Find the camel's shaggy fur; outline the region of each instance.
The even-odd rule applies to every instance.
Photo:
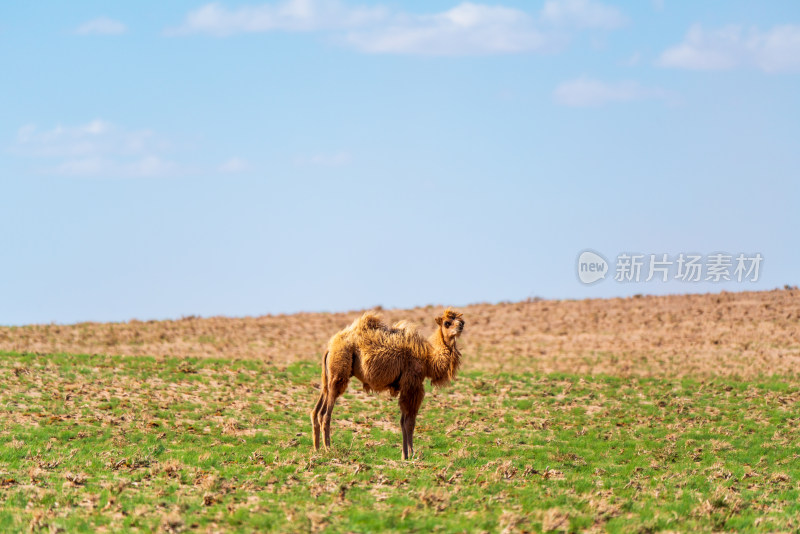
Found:
[[[413,454],[413,436],[417,414],[424,397],[424,380],[429,377],[434,386],[443,386],[453,380],[461,364],[461,357],[456,342],[464,327],[463,315],[448,308],[442,315],[435,318],[437,329],[427,340],[413,326],[403,320],[390,327],[382,322],[379,316],[368,312],[332,337],[322,361],[321,394],[311,414],[315,449],[319,449],[320,429],[324,430],[324,446],[330,448],[330,426],[332,411],[337,399],[346,389],[350,378],[354,376],[362,382],[365,392],[389,391],[392,396],[399,396],[403,442],[402,458],[406,459]]]

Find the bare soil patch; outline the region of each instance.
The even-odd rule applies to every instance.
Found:
[[[629,376],[734,376],[743,377],[796,374],[800,366],[800,291],[794,290],[576,300],[539,300],[494,304],[475,304],[462,307],[467,324],[461,345],[467,370],[564,372]],[[185,318],[177,320],[0,327],[0,350],[24,352],[162,356],[167,357],[222,357],[236,359],[256,359],[278,365],[319,358],[330,335],[348,324],[363,311],[336,313],[313,313],[237,318]],[[433,319],[444,307],[430,306],[404,310],[382,310],[387,321],[409,319],[420,325],[425,333],[433,329]]]

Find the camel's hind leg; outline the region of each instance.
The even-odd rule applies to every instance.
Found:
[[[314,450],[319,450],[319,446],[320,428],[322,420],[320,413],[325,406],[328,392],[327,386],[328,380],[328,373],[327,368],[329,351],[326,351],[322,359],[321,365],[320,396],[315,406],[310,413],[313,431]]]
[[[320,396],[315,406],[310,413],[311,423],[312,421],[313,435],[314,449],[319,451],[320,431],[321,426],[320,417],[320,413],[326,401],[326,397],[324,389],[320,392]]]
[[[322,427],[324,434],[324,444],[326,449],[330,449],[330,428],[332,412],[337,399],[343,394],[347,387],[349,377],[345,378],[332,378],[329,384],[327,397],[320,413],[320,418],[322,421]]]

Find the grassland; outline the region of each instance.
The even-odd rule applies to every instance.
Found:
[[[198,531],[202,532],[267,530],[351,532],[402,531],[487,531],[594,530],[620,532],[741,530],[788,531],[800,529],[800,407],[800,381],[793,377],[705,378],[466,370],[452,387],[429,392],[422,409],[416,435],[417,458],[401,462],[396,402],[350,388],[334,412],[333,452],[312,453],[307,413],[317,394],[318,364],[305,361],[276,364],[266,360],[13,353],[0,356],[0,531]]]

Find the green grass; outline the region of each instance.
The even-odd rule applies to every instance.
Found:
[[[397,402],[363,394],[355,381],[333,414],[333,452],[312,453],[308,412],[317,397],[318,364],[300,363],[281,369],[255,361],[208,360],[1,353],[0,358],[0,532],[62,529],[66,531],[323,530],[332,532],[437,531],[444,532],[574,530],[593,528],[614,532],[743,530],[756,531],[794,530],[800,527],[800,430],[799,385],[766,378],[756,382],[647,379],[559,375],[463,373],[450,388],[429,392],[420,414],[415,439],[417,458],[401,462]]]

